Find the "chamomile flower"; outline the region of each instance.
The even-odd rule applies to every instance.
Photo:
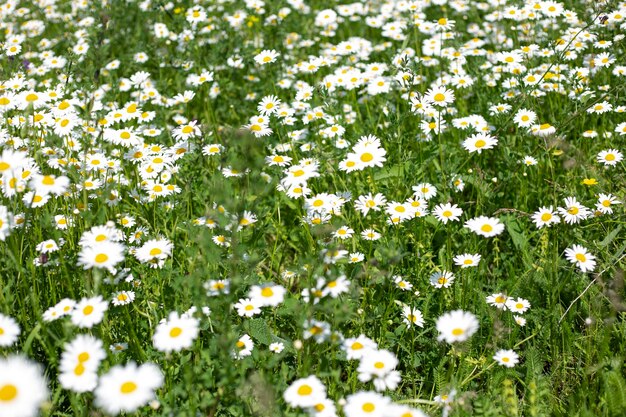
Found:
[[[20,328],[16,321],[11,317],[0,314],[0,347],[4,347],[13,345],[17,340],[20,333]]]
[[[510,368],[514,367],[519,361],[519,355],[512,350],[498,350],[493,357],[493,358],[499,365],[504,366]]]
[[[445,224],[449,221],[458,221],[463,212],[464,211],[455,204],[445,203],[447,204],[441,204],[433,208],[431,212],[437,219]]]
[[[34,417],[40,415],[40,408],[48,396],[48,391],[46,381],[40,366],[22,356],[14,355],[10,355],[7,357],[0,357],[0,415],[4,416],[19,417]]]
[[[527,300],[520,298],[514,299],[512,298],[508,298],[506,302],[506,307],[511,311],[514,313],[519,313],[521,314],[526,312],[530,307],[530,302]]]
[[[492,237],[501,234],[504,230],[504,225],[496,218],[489,217],[483,216],[482,216],[468,220],[465,224],[465,227],[470,229],[470,230],[478,235],[486,237]]]
[[[466,253],[464,254],[455,256],[453,259],[455,265],[459,266],[465,269],[465,268],[474,267],[478,265],[481,259],[481,254],[472,254]]]
[[[263,50],[261,53],[257,54],[254,58],[255,62],[260,65],[263,65],[275,62],[279,55],[280,55],[277,51],[273,50]]]
[[[245,357],[250,356],[254,347],[254,343],[249,335],[245,334],[239,338],[235,344],[235,348],[231,354],[237,359],[241,359]]]
[[[162,372],[157,365],[150,363],[139,365],[132,362],[125,365],[117,365],[113,367],[105,374],[100,377],[98,386],[95,392],[95,404],[111,415],[116,415],[122,412],[128,413],[132,413],[152,400],[156,398],[154,391],[162,386],[164,379]]]
[[[284,299],[286,293],[286,289],[280,285],[266,284],[260,286],[256,285],[251,287],[249,294],[250,299],[254,300],[259,303],[260,306],[268,306],[275,307],[282,303]]]
[[[495,307],[500,310],[506,310],[507,308],[507,301],[510,299],[505,294],[501,293],[496,293],[486,297],[486,302],[490,305]]]
[[[609,149],[600,152],[597,156],[597,161],[607,166],[615,166],[623,160],[623,154],[619,150],[615,149]]]
[[[439,333],[438,340],[441,341],[446,341],[447,343],[462,342],[467,340],[478,330],[479,324],[477,318],[471,313],[460,310],[453,310],[455,311],[448,312],[439,317],[436,322],[436,327]]]
[[[154,345],[157,350],[168,353],[174,351],[190,348],[197,336],[199,331],[199,321],[192,317],[180,317],[177,312],[171,312],[166,320],[162,321],[157,327],[152,339]]]
[[[549,227],[560,222],[560,217],[556,213],[552,206],[547,207],[542,207],[536,212],[531,217],[537,228]]]
[[[346,352],[347,360],[361,359],[365,355],[367,355],[370,350],[376,350],[378,347],[377,343],[372,340],[365,335],[361,334],[356,338],[349,338],[344,340],[342,344],[342,349]]]
[[[387,415],[387,411],[391,404],[391,399],[374,392],[361,391],[354,394],[349,395],[343,408],[346,417],[383,417]]]
[[[569,197],[564,199],[565,203],[565,207],[563,208],[559,207],[557,210],[563,218],[566,223],[571,224],[575,224],[587,218],[591,215],[591,211],[586,207],[577,201],[575,197]]]
[[[430,284],[436,288],[449,288],[455,280],[455,277],[452,272],[447,271],[438,271],[433,273],[429,278]]]
[[[102,296],[98,296],[91,298],[84,298],[74,305],[71,315],[71,320],[73,324],[80,328],[90,328],[102,321],[105,312],[108,308],[108,301],[103,300]]]
[[[580,245],[575,244],[570,248],[565,249],[565,255],[568,260],[569,261],[579,267],[583,273],[590,272],[594,270],[596,265],[595,256],[589,253],[587,249]]]
[[[499,142],[496,138],[488,134],[482,132],[473,135],[468,138],[463,142],[463,146],[467,151],[471,153],[476,152],[480,154],[483,150],[488,149],[492,149]]]
[[[596,210],[603,214],[612,214],[613,212],[612,205],[620,204],[616,197],[610,194],[604,194],[600,193],[596,205]]]
[[[402,312],[403,318],[403,322],[409,327],[413,326],[422,327],[424,326],[424,321],[423,316],[420,310],[413,308],[409,306],[404,306]]]
[[[439,86],[434,88],[427,91],[425,95],[425,99],[430,103],[436,106],[442,107],[446,107],[454,102],[455,98],[453,90],[449,90],[442,86]]]
[[[247,298],[241,298],[234,306],[237,310],[238,315],[244,317],[251,317],[261,313],[261,305],[259,301],[260,300]]]
[[[314,374],[305,378],[299,379],[291,383],[289,387],[285,391],[283,395],[284,400],[292,407],[311,407],[326,398],[326,388],[322,383]]]

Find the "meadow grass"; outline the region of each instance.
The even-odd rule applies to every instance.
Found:
[[[625,56],[626,3],[614,1],[419,0],[348,3],[326,0],[166,1],[7,1],[0,5],[0,170],[2,177],[0,240],[0,416],[88,416],[126,414],[176,416],[622,416],[626,413],[625,192],[624,142],[626,137]]]

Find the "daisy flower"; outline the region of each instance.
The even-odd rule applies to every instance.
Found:
[[[45,378],[39,365],[21,356],[15,355],[10,355],[7,357],[0,357],[0,415],[4,416],[25,417],[34,417],[40,415],[40,408],[43,403],[48,397],[48,390]]]
[[[431,275],[429,280],[432,286],[436,288],[449,288],[455,280],[455,277],[452,272],[447,271],[439,271],[435,272]]]
[[[258,286],[256,285],[251,287],[249,294],[250,299],[254,300],[259,303],[260,306],[268,306],[275,307],[282,303],[286,294],[286,290],[283,286],[270,284],[266,285]]]
[[[280,54],[277,51],[273,50],[263,50],[261,53],[257,54],[254,58],[255,62],[260,65],[263,65],[275,62],[277,58]]]
[[[98,386],[95,392],[95,404],[110,414],[116,415],[122,412],[131,413],[156,398],[154,391],[163,385],[164,380],[162,372],[157,365],[150,363],[143,364],[139,366],[133,362],[124,365],[118,365],[113,367],[105,374],[100,377]]]
[[[284,400],[292,407],[311,407],[326,398],[326,388],[320,380],[314,375],[299,379],[291,383],[289,387],[285,391],[283,395]]]
[[[105,312],[108,308],[108,302],[104,300],[102,296],[97,296],[92,298],[84,298],[77,303],[74,307],[71,314],[71,320],[73,324],[80,328],[90,328],[102,321]]]
[[[274,342],[269,345],[268,349],[273,352],[279,354],[277,353],[281,353],[284,349],[284,344],[280,342]]]
[[[598,202],[596,204],[596,210],[603,214],[612,214],[613,212],[612,205],[620,204],[616,197],[610,194],[604,194],[600,193],[598,198]]]
[[[448,343],[460,342],[465,341],[470,337],[478,330],[479,324],[477,318],[471,313],[460,310],[453,310],[455,311],[448,312],[439,317],[436,322],[436,327],[439,333],[438,340],[440,341],[444,340]]]
[[[409,327],[413,326],[422,327],[424,326],[424,321],[422,313],[418,309],[408,306],[404,306],[402,312],[403,318],[403,322]]]
[[[467,254],[458,255],[453,258],[454,263],[462,268],[466,268],[473,267],[477,266],[481,259],[481,254],[473,254],[465,253]]]
[[[578,202],[575,197],[569,197],[564,199],[565,203],[565,207],[563,208],[560,207],[557,209],[562,216],[565,222],[569,224],[575,224],[587,218],[591,215],[591,211],[589,209]]]
[[[254,344],[250,336],[246,334],[242,335],[235,344],[235,349],[232,353],[236,359],[241,359],[245,357],[250,356],[254,347]]]
[[[423,199],[427,201],[434,197],[437,193],[436,187],[428,183],[421,183],[412,187],[416,197]]]
[[[530,302],[527,300],[520,298],[515,299],[509,298],[506,302],[506,307],[511,311],[514,313],[525,313],[530,307]]]
[[[453,90],[449,90],[442,86],[439,86],[434,88],[427,91],[425,95],[425,99],[430,103],[434,105],[442,107],[446,107],[454,102],[455,98]]]
[[[16,321],[11,317],[0,314],[0,346],[4,347],[13,345],[17,340],[20,333],[20,328]]]
[[[517,353],[512,350],[498,350],[492,358],[500,365],[505,367],[510,368],[514,367],[519,361],[519,357]]]
[[[507,302],[509,299],[505,294],[501,293],[496,293],[486,297],[486,302],[491,306],[493,306],[501,310],[506,310],[507,306]]]
[[[487,149],[491,149],[499,142],[496,138],[490,135],[483,133],[478,133],[473,135],[468,138],[463,142],[463,146],[467,151],[471,153],[476,152],[480,154],[483,150]]]
[[[616,149],[609,149],[600,152],[597,156],[597,161],[604,164],[606,166],[616,166],[619,162],[623,160],[623,154]]]
[[[387,412],[391,404],[391,400],[383,395],[374,392],[364,391],[360,391],[347,397],[344,407],[344,413],[346,417],[379,417],[388,416]]]
[[[197,336],[199,331],[199,321],[192,317],[181,318],[177,312],[170,312],[168,319],[163,321],[158,325],[152,338],[155,348],[160,351],[168,353],[174,351],[179,351],[183,349],[190,348]]]
[[[251,317],[261,313],[261,305],[259,301],[255,299],[245,298],[241,298],[234,306],[237,310],[238,315],[242,317]]]
[[[496,218],[489,217],[483,216],[482,216],[468,220],[465,224],[465,227],[470,229],[470,230],[478,235],[486,237],[492,237],[498,235],[502,233],[504,229],[504,225]]]
[[[455,204],[445,203],[447,204],[441,204],[435,207],[431,212],[437,219],[445,224],[449,221],[458,221],[463,212],[464,211]]]
[[[531,217],[537,228],[541,229],[546,226],[549,227],[560,222],[560,217],[557,215],[552,206],[547,207],[542,207],[536,212]]]
[[[344,340],[342,344],[342,348],[346,353],[348,360],[361,359],[365,355],[371,350],[376,350],[378,347],[377,343],[372,340],[365,335],[361,334],[356,338],[349,338]]]
[[[565,249],[565,255],[568,260],[569,261],[579,267],[583,273],[590,272],[594,270],[596,265],[595,256],[589,253],[587,249],[580,245],[575,244],[570,248]]]
[[[158,266],[160,262],[166,260],[172,253],[173,245],[168,239],[153,239],[144,243],[143,246],[135,251],[134,255],[141,263],[149,263],[151,267]]]
[[[115,266],[124,260],[124,255],[125,247],[120,243],[109,241],[104,241],[92,246],[86,246],[82,248],[79,254],[78,265],[83,267],[83,269],[98,268],[102,268],[107,269],[111,274],[115,273]]]

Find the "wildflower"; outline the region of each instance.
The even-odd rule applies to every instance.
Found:
[[[326,388],[322,383],[314,374],[308,377],[299,379],[291,383],[289,387],[284,391],[283,397],[288,404],[292,407],[311,407],[326,398]]]
[[[409,307],[404,305],[402,315],[403,313],[403,322],[409,327],[413,326],[422,327],[424,326],[424,321],[422,313],[418,309]]]
[[[387,415],[387,411],[391,403],[390,399],[375,392],[361,391],[351,395],[346,398],[346,403],[344,407],[344,412],[346,417],[382,417]]]
[[[95,401],[96,405],[102,408],[109,414],[116,415],[122,412],[131,413],[155,398],[155,390],[162,386],[164,380],[162,372],[157,365],[150,363],[143,364],[139,366],[133,362],[123,365],[117,365],[113,367],[105,374],[100,377],[98,386],[95,392]]]
[[[530,304],[529,301],[521,298],[514,299],[510,298],[506,300],[506,307],[511,311],[514,313],[524,313],[530,308]]]
[[[258,299],[242,298],[234,306],[237,310],[238,316],[247,317],[251,317],[261,313],[261,304]]]
[[[284,344],[281,342],[274,342],[269,345],[268,349],[273,352],[279,354],[277,353],[281,353],[284,349]]]
[[[434,272],[430,277],[430,284],[436,288],[449,288],[452,284],[454,282],[455,278],[452,272],[446,271],[445,270],[440,272]]]
[[[372,229],[366,229],[361,232],[361,237],[365,240],[374,241],[380,239],[381,235],[381,234]]]
[[[606,166],[615,166],[623,160],[623,154],[619,151],[615,149],[609,149],[600,152],[597,156],[597,161],[604,164]]]
[[[286,292],[285,288],[279,285],[273,285],[269,285],[257,286],[252,286],[249,293],[249,297],[253,300],[255,300],[262,306],[270,306],[275,307],[282,303]]]
[[[165,259],[171,256],[173,245],[168,239],[153,239],[144,243],[143,246],[135,251],[134,256],[141,262],[150,264],[151,267],[160,267]]]
[[[531,217],[537,228],[541,229],[545,226],[549,227],[560,222],[560,218],[553,209],[553,206],[547,207],[542,207],[536,212]]]
[[[433,88],[427,91],[425,95],[425,99],[430,103],[434,105],[442,107],[446,107],[454,102],[455,98],[453,91],[449,90],[442,86]]]
[[[566,258],[572,263],[579,267],[583,273],[588,272],[594,271],[596,264],[595,257],[587,251],[587,249],[580,245],[574,244],[571,248],[567,248],[565,251]]]
[[[245,334],[239,338],[235,345],[235,349],[232,353],[236,359],[241,359],[245,357],[250,356],[254,347],[254,344],[252,340],[249,335]]]
[[[74,305],[71,315],[71,320],[73,324],[80,328],[90,328],[102,321],[105,312],[108,308],[108,302],[103,300],[102,296],[98,296],[91,298],[84,298]]]
[[[491,295],[486,298],[486,302],[490,305],[495,307],[501,310],[505,310],[507,307],[507,302],[509,299],[505,294],[501,293],[497,293]]]
[[[412,289],[413,285],[409,282],[405,280],[400,276],[394,276],[393,278],[395,283],[397,287],[404,291],[407,291]]]
[[[104,241],[92,246],[86,246],[82,248],[79,254],[78,265],[83,267],[84,269],[97,268],[102,268],[106,269],[113,274],[115,273],[115,266],[124,260],[124,246],[116,242]]]
[[[263,51],[255,56],[254,59],[257,64],[262,65],[275,62],[277,58],[280,54],[277,51],[273,50],[263,50]]]
[[[366,382],[373,380],[376,390],[381,391],[388,389],[395,389],[400,381],[400,373],[394,369],[398,364],[398,360],[392,352],[385,350],[373,350],[361,357],[359,366],[357,369],[358,373],[358,377],[361,382]]]
[[[454,263],[462,268],[466,268],[473,267],[477,266],[481,259],[481,254],[471,254],[465,253],[467,254],[458,255],[453,258]]]
[[[369,210],[380,211],[382,207],[386,202],[386,198],[382,194],[378,193],[376,195],[368,194],[359,196],[355,203],[355,209],[361,212],[365,216],[368,214]]]
[[[498,350],[493,357],[493,358],[499,365],[504,366],[510,368],[514,367],[519,361],[519,355],[512,350]]]
[[[470,229],[473,232],[479,235],[486,237],[490,237],[498,235],[502,233],[504,229],[504,225],[496,218],[492,218],[484,216],[480,216],[469,220],[465,223],[465,227]]]
[[[321,343],[327,340],[330,335],[330,326],[328,323],[314,320],[307,320],[304,324],[304,339],[313,338],[317,343]]]
[[[470,153],[477,152],[480,154],[484,149],[491,149],[499,142],[496,138],[490,135],[483,133],[478,133],[473,135],[466,139],[463,143],[463,147]]]
[[[34,417],[40,414],[39,409],[48,396],[48,391],[45,378],[39,365],[21,356],[15,355],[10,355],[7,357],[0,357],[0,415],[4,416],[27,417]]]
[[[0,314],[0,346],[4,347],[13,345],[17,340],[20,333],[20,328],[16,321],[11,317]]]
[[[479,326],[478,321],[473,314],[460,310],[454,310],[439,317],[436,322],[436,327],[439,332],[438,340],[440,341],[445,340],[447,343],[462,342],[466,340],[476,332]]]
[[[346,353],[348,360],[359,359],[368,354],[370,350],[376,350],[378,347],[377,343],[372,340],[361,333],[357,338],[349,338],[344,340],[342,344],[342,348]]]
[[[174,351],[190,348],[197,336],[199,331],[198,327],[199,323],[197,319],[191,317],[183,318],[176,312],[171,312],[166,320],[165,320],[158,325],[153,336],[153,342],[156,349],[160,351],[168,353]]]
[[[421,183],[417,185],[412,187],[416,197],[421,198],[427,201],[434,197],[436,195],[437,191],[436,187],[428,183]]]
[[[596,210],[603,214],[612,214],[613,212],[612,205],[620,204],[616,197],[610,194],[604,194],[600,193],[598,198],[598,202],[596,204]]]
[[[111,301],[114,306],[126,305],[131,303],[134,301],[135,297],[135,292],[133,291],[119,291],[119,292],[114,293]]]
[[[79,393],[92,391],[97,385],[98,377],[96,373],[100,363],[106,356],[102,343],[99,339],[89,335],[78,335],[72,342],[65,345],[61,359],[59,381],[63,387]]]
[[[514,121],[518,127],[529,127],[533,125],[537,118],[536,112],[526,109],[521,109],[515,114]]]
[[[437,219],[445,224],[449,221],[458,221],[463,212],[456,204],[453,205],[449,203],[441,204],[435,207],[432,211],[432,213]]]
[[[563,216],[565,222],[569,224],[574,224],[579,222],[589,217],[591,214],[590,210],[581,204],[573,197],[569,197],[564,199],[566,208],[558,208],[559,213]]]

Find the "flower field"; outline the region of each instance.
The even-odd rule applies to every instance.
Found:
[[[603,0],[376,0],[351,3],[333,0],[0,0],[0,417],[59,416],[310,416],[315,417],[626,416],[626,217],[623,212],[626,195],[626,2]]]

